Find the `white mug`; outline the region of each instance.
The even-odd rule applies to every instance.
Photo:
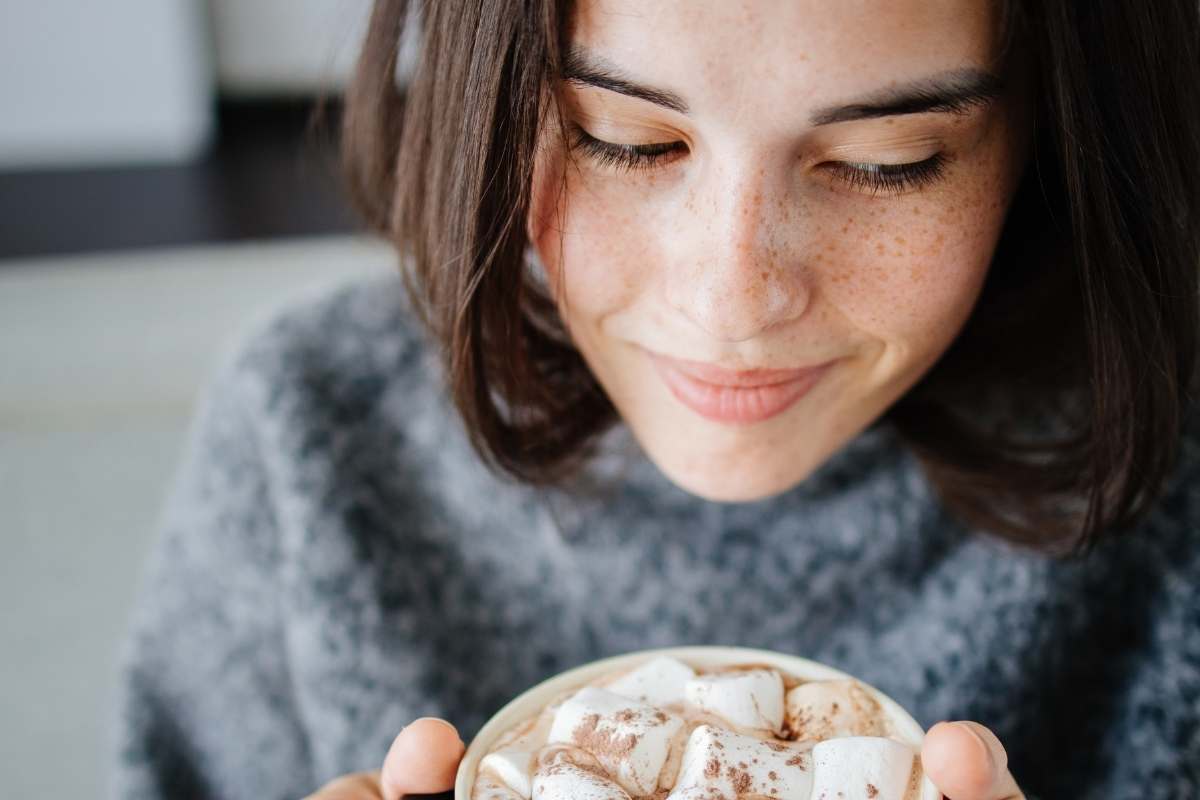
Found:
[[[589,683],[606,675],[632,668],[656,656],[670,656],[698,669],[706,670],[739,664],[760,664],[774,667],[800,680],[845,680],[854,676],[811,660],[776,651],[754,648],[719,646],[684,646],[634,651],[587,663],[555,675],[530,688],[509,702],[487,721],[472,740],[457,770],[454,791],[454,800],[470,800],[479,762],[493,747],[500,736],[520,723],[537,715],[558,695]],[[895,737],[919,750],[925,733],[919,724],[897,703],[874,687],[854,678],[881,706],[893,724]],[[919,800],[941,800],[942,796],[927,776],[923,776]]]

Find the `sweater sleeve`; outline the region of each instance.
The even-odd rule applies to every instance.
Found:
[[[114,748],[110,763],[113,795],[122,798],[295,798],[311,792],[306,736],[292,692],[281,609],[279,548],[268,477],[258,439],[264,415],[255,413],[255,398],[265,397],[264,386],[242,349],[218,369],[204,391],[160,518],[158,537],[146,566],[121,660],[117,691]]]

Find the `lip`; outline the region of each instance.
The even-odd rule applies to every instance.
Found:
[[[706,363],[673,358],[647,351],[656,369],[676,399],[707,419],[728,424],[750,424],[763,421],[783,412],[807,393],[819,380],[834,362],[830,361],[812,367],[793,369],[772,369],[730,370]]]

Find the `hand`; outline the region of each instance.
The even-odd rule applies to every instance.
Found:
[[[453,789],[456,772],[466,748],[453,725],[439,718],[425,717],[412,722],[399,733],[389,749],[380,771],[356,773],[339,777],[324,786],[305,800],[398,800],[406,794],[435,794]]]
[[[996,736],[986,727],[976,722],[961,721],[957,722],[939,722],[926,733],[921,752],[922,762],[927,775],[948,800],[1027,800],[1008,769],[1006,751]]]

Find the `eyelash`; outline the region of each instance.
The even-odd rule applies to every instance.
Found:
[[[947,158],[940,152],[922,161],[903,164],[880,164],[860,162],[830,162],[826,167],[853,190],[868,190],[872,195],[879,192],[899,193],[907,189],[919,189],[938,181],[943,175]],[[621,145],[598,140],[585,132],[582,128],[574,125],[572,147],[601,166],[631,172],[652,168],[661,158],[684,147],[681,142],[644,145]]]

